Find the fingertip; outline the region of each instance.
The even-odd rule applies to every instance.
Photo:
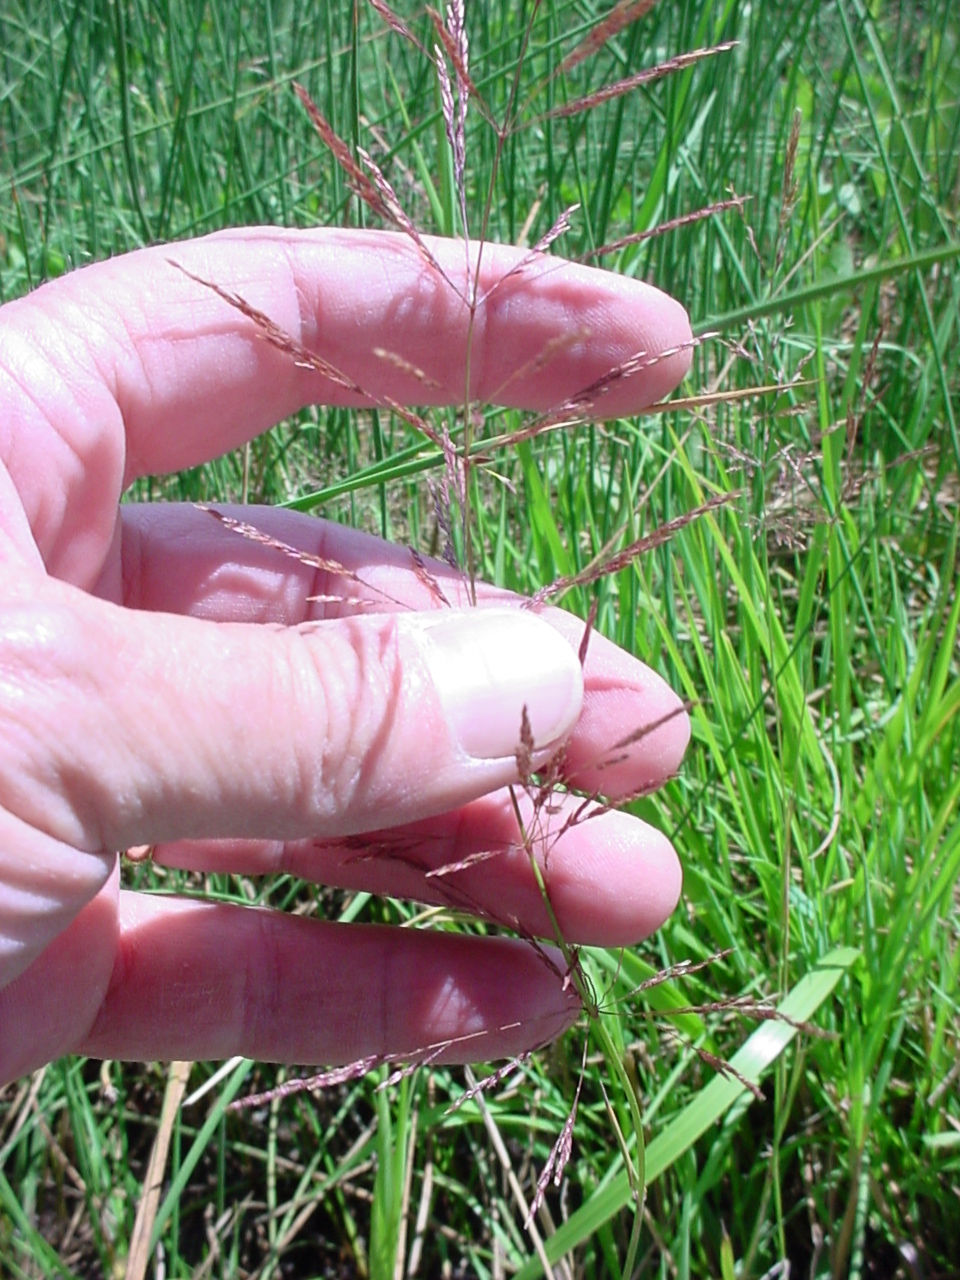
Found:
[[[482,398],[544,412],[574,406],[587,417],[611,418],[641,413],[681,383],[690,366],[693,337],[687,309],[659,288],[627,276],[544,255],[517,273],[515,252],[505,246],[487,246],[484,257],[484,283],[489,292],[485,308],[484,355],[475,363],[485,371],[476,388]]]
[[[444,1055],[446,1060],[470,1061],[480,1056],[506,1057],[541,1046],[556,1039],[576,1024],[582,1011],[581,1002],[561,952],[556,947],[535,945],[525,940],[504,938],[497,940],[497,948],[477,952],[477,959],[486,962],[483,978],[484,988],[499,991],[499,1008],[504,1018],[495,1032],[485,1031],[490,1043],[481,1056],[473,1048],[461,1057],[455,1051],[453,1056]]]
[[[647,828],[651,834],[647,857],[652,871],[645,899],[645,918],[639,924],[641,931],[634,940],[639,941],[661,927],[672,916],[680,901],[683,885],[683,871],[681,862],[671,841],[662,833],[653,828]]]
[[[567,756],[568,779],[575,788],[597,792],[618,801],[654,791],[675,776],[681,764],[690,738],[690,722],[684,703],[656,673],[636,662],[638,672],[628,684],[586,679],[584,704],[576,736]]]
[[[605,924],[607,932],[605,946],[633,946],[647,938],[661,928],[674,912],[680,900],[683,880],[682,866],[671,841],[658,830],[634,818],[634,830],[631,836],[632,846],[621,864],[629,868],[629,874],[620,874],[617,893],[610,895]]]
[[[636,411],[667,396],[683,381],[691,367],[695,341],[688,312],[680,302],[656,287],[648,285],[637,285],[643,291],[642,302],[637,306],[638,334],[638,351],[650,352],[647,367],[643,369],[645,381],[640,395],[635,391]]]
[[[633,946],[658,930],[675,910],[682,891],[682,869],[674,846],[664,834],[633,815],[622,811],[597,809],[581,816],[585,819],[577,833],[570,832],[553,848],[547,874],[553,910],[566,937],[578,943],[609,947]]]
[[[636,731],[636,741],[644,743],[646,758],[658,785],[675,776],[680,768],[690,741],[691,726],[686,704],[658,674],[652,672],[645,691],[643,722]],[[635,736],[629,733],[627,739]]]

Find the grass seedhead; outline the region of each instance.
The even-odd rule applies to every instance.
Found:
[[[519,274],[533,263],[541,260],[541,255],[545,254],[548,248],[570,229],[572,216],[580,208],[580,204],[574,204],[563,210],[552,226],[518,263],[496,281],[484,295],[478,299],[477,306],[486,303],[505,282]],[[519,376],[519,372],[511,376],[510,382]],[[548,348],[541,355],[545,355]]]
[[[556,1188],[560,1186],[564,1172],[572,1154],[573,1135],[586,1066],[586,1043],[585,1041],[583,1059],[573,1100],[568,1115],[537,1180],[536,1189],[523,1227],[529,1231],[542,1205],[551,1181]]]
[[[593,59],[604,45],[652,10],[658,0],[619,0],[606,16],[599,21],[590,31],[564,58],[560,67],[561,73],[570,72],[582,63]]]
[[[335,131],[302,85],[294,81],[293,88],[304,107],[320,139],[329,150],[345,174],[351,190],[380,220],[407,235],[414,244],[427,266],[438,273],[453,290],[459,292],[442,270],[422,238],[413,221],[406,213],[392,186],[372,157],[362,148],[358,149],[361,158],[369,173],[355,160],[348,145]]]
[[[733,195],[726,199],[716,201],[702,208],[674,217],[646,230],[629,234],[584,253],[580,260],[586,262],[596,260],[619,252],[628,247],[641,244],[655,238],[675,232],[732,209],[741,212],[751,197]]]
[[[536,608],[574,588],[588,586],[617,573],[636,562],[638,558],[669,541],[676,533],[704,515],[727,505],[741,495],[739,490],[715,495],[699,506],[665,523],[649,534],[637,539],[618,551],[600,559],[573,576],[558,578],[536,593],[525,607]]]
[[[781,206],[778,221],[774,271],[778,271],[782,264],[786,248],[786,235],[800,191],[800,186],[796,174],[796,162],[802,126],[802,113],[798,107],[794,113],[786,150],[783,176]]]
[[[388,27],[400,35],[425,56],[429,56],[425,47],[412,30],[383,0],[367,0]]]
[[[536,117],[537,123],[553,119],[563,119],[575,116],[635,91],[642,86],[695,65],[705,59],[728,52],[737,46],[738,41],[728,41],[713,46],[684,53],[569,102],[560,104]]]
[[[197,503],[196,508],[214,519],[226,529],[326,575],[352,583],[365,592],[373,590],[387,604],[398,605],[402,604],[379,588],[363,581],[361,577],[333,558],[320,556],[304,551],[266,533],[254,525],[231,516],[207,504]],[[310,598],[349,606],[359,609],[374,607],[372,602],[344,593],[326,594]]]
[[[960,1248],[957,1207],[958,880],[957,323],[960,36],[956,0],[703,6],[695,1],[607,0],[596,6],[416,6],[396,0],[330,0],[301,22],[292,6],[137,6],[16,4],[6,20],[2,142],[9,201],[0,201],[0,283],[5,301],[88,260],[221,225],[312,225],[329,218],[398,230],[435,291],[448,289],[430,255],[442,260],[476,326],[508,290],[438,253],[426,231],[463,228],[475,266],[488,237],[534,246],[521,270],[548,277],[552,251],[652,278],[685,301],[699,329],[722,332],[696,349],[684,393],[637,421],[598,422],[610,401],[599,385],[532,415],[476,411],[469,375],[440,414],[433,363],[381,349],[377,375],[331,366],[242,297],[203,280],[243,321],[311,394],[364,409],[305,410],[296,424],[200,470],[136,480],[131,498],[212,503],[288,503],[413,543],[407,581],[427,608],[468,600],[475,576],[588,613],[580,655],[592,669],[601,633],[650,658],[684,696],[694,732],[684,769],[657,797],[617,799],[668,831],[684,856],[684,905],[643,951],[571,947],[532,903],[562,958],[472,889],[501,869],[536,876],[548,905],[564,834],[607,813],[600,760],[581,796],[561,755],[544,763],[514,726],[522,768],[516,827],[439,848],[398,830],[339,848],[347,880],[406,884],[425,910],[269,877],[181,872],[135,849],[122,870],[128,886],[452,931],[513,929],[584,1006],[579,1028],[553,1049],[468,1083],[453,1123],[440,1118],[459,1090],[437,1044],[410,1044],[407,1063],[368,1057],[262,1092],[277,1076],[244,1063],[196,1064],[206,1121],[188,1099],[167,1171],[147,1163],[163,1089],[156,1067],[59,1062],[0,1095],[0,1271],[112,1276],[125,1256],[173,1275],[314,1273],[371,1273],[370,1162],[388,1163],[390,1120],[422,1084],[425,1105],[396,1146],[395,1191],[379,1207],[421,1204],[405,1274],[631,1275],[954,1275]],[[332,613],[401,607],[336,566],[262,539],[256,511],[222,532],[225,555],[290,566]],[[583,324],[484,382],[513,402],[516,377],[552,371],[597,336]],[[262,1104],[310,1085],[312,1101],[222,1116],[242,1087]],[[162,1200],[155,1232],[134,1227],[133,1191]],[[367,380],[407,387],[414,410],[364,395]],[[741,496],[670,534],[671,523],[732,490]],[[732,58],[689,47],[741,40]],[[639,722],[612,759],[657,727]],[[490,1056],[479,1038],[449,1056]],[[709,951],[736,949],[703,973]],[[737,1118],[762,1085],[766,1102]]]

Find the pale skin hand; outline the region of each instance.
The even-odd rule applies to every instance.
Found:
[[[616,796],[655,786],[675,772],[690,731],[677,699],[654,673],[598,636],[591,640],[582,677],[576,655],[583,624],[557,609],[536,615],[493,588],[480,592],[483,624],[458,612],[468,602],[456,574],[431,565],[452,608],[441,605],[405,549],[285,511],[256,509],[243,517],[305,552],[341,562],[354,576],[328,575],[235,534],[192,506],[118,506],[121,493],[137,476],[192,466],[239,445],[307,402],[362,403],[263,342],[251,321],[171,265],[171,260],[242,297],[373,395],[417,403],[462,401],[467,337],[466,308],[403,238],[367,233],[293,233],[263,228],[145,251],[76,272],[0,310],[0,1083],[69,1051],[126,1058],[216,1058],[235,1055],[330,1064],[462,1038],[447,1059],[507,1056],[558,1034],[579,1012],[569,986],[526,943],[330,924],[263,911],[119,891],[118,850],[149,844],[168,865],[255,875],[277,869],[338,885],[466,906],[539,936],[551,932],[504,788],[514,780],[522,706],[545,755],[566,739],[568,766],[578,786]],[[510,278],[478,312],[471,358],[472,394],[540,411],[572,395],[636,352],[668,352],[690,337],[683,308],[647,286],[547,259]],[[680,868],[669,842],[634,818],[609,812],[576,825],[551,845],[544,872],[567,941],[629,945],[660,925],[680,895]],[[682,351],[609,389],[602,415],[637,412],[676,386],[688,363]],[[590,331],[543,368],[510,380],[562,331]],[[513,249],[485,250],[482,290],[517,261]],[[492,847],[501,854],[437,881],[424,873]],[[452,277],[463,275],[462,246],[435,241],[431,248]],[[428,385],[373,353],[380,347],[428,373]],[[660,725],[625,749],[615,745],[648,724]]]

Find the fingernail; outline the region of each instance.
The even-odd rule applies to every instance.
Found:
[[[429,618],[418,616],[415,623],[431,675],[449,723],[464,752],[477,759],[492,760],[514,755],[520,744],[524,707],[527,713],[536,752],[557,747],[571,731],[579,715],[584,691],[578,655],[556,630],[534,614],[519,609],[491,608],[441,612]]]

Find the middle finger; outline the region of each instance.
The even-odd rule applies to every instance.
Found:
[[[501,791],[439,817],[348,840],[178,842],[157,847],[154,856],[162,864],[200,872],[251,875],[286,873],[339,888],[412,899],[485,917],[528,936],[551,936],[552,926],[530,860],[536,859],[560,930],[569,943],[605,946],[630,946],[655,931],[674,910],[682,887],[680,865],[668,838],[636,817],[567,795],[539,805],[523,792],[515,792],[522,829],[510,793]]]

